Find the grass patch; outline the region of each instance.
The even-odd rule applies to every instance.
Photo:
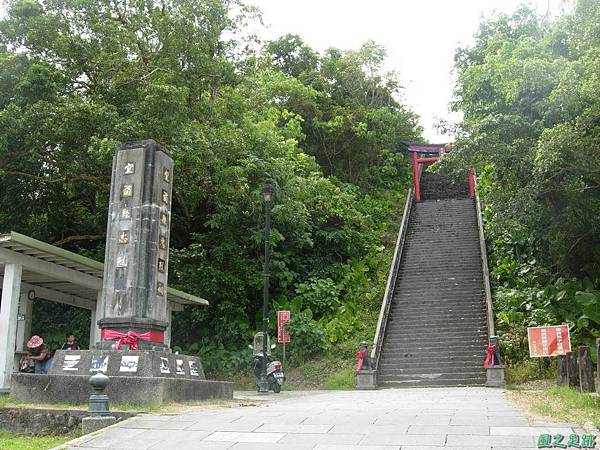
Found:
[[[57,435],[37,437],[28,435],[19,435],[12,433],[0,431],[0,449],[7,450],[46,450],[57,446],[78,437],[80,435],[74,433],[62,435]]]
[[[584,394],[572,388],[563,386],[555,386],[541,391],[517,390],[508,393],[509,397],[522,407],[532,416],[555,421],[571,423],[582,425],[586,422],[592,422],[596,427],[600,427],[600,398],[594,394]]]
[[[356,372],[354,367],[350,367],[342,370],[337,373],[330,376],[325,380],[325,388],[329,390],[352,390],[356,388]]]
[[[334,389],[338,390],[353,389],[356,383],[354,371],[354,361],[341,358],[326,357],[322,358],[309,360],[297,367],[289,369],[286,373],[286,383],[283,390],[311,390]],[[350,383],[350,375],[351,371],[353,380]]]
[[[547,362],[537,358],[527,360],[514,365],[507,366],[505,370],[505,377],[507,385],[517,385],[535,380],[539,380],[552,379],[556,377],[557,370],[555,361]]]

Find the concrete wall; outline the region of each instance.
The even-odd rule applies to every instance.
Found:
[[[34,409],[20,408],[0,408],[0,430],[21,434],[39,435],[56,434],[66,434],[79,428],[83,417],[87,415],[87,411],[76,410]],[[137,412],[111,412],[112,416],[116,417],[118,421],[135,416]]]

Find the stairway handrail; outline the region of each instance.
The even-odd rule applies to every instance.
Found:
[[[477,217],[479,239],[482,269],[484,285],[487,317],[488,339],[492,336],[495,336],[494,314],[489,275],[489,270],[485,238],[483,224],[480,197],[475,189],[475,198]]]
[[[401,260],[402,252],[412,205],[414,196],[413,188],[409,188],[405,204],[401,223],[397,239],[393,257],[379,316],[371,354],[374,369],[377,370],[383,341],[388,320],[389,312],[397,279],[399,265]]]

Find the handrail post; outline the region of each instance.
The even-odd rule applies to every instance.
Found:
[[[495,336],[494,311],[489,275],[489,268],[487,258],[487,253],[484,233],[480,198],[477,192],[474,172],[472,172],[474,184],[474,198],[476,209],[480,249],[482,271],[484,286],[486,309],[487,321],[488,341]],[[504,378],[504,365],[486,368],[486,386],[491,387],[503,387],[505,383]]]

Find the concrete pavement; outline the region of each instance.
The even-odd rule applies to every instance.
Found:
[[[85,450],[110,449],[114,450],[151,449],[186,450],[203,449],[249,449],[386,450],[449,449],[486,450],[535,448],[539,434],[564,435],[584,433],[568,424],[536,423],[531,427],[525,417],[504,396],[501,389],[471,388],[422,388],[418,389],[391,389],[375,391],[284,392],[280,394],[271,394],[259,406],[198,410],[178,415],[145,415],[136,417],[105,430],[86,436],[59,448]],[[238,397],[264,400],[255,393],[236,393]]]

